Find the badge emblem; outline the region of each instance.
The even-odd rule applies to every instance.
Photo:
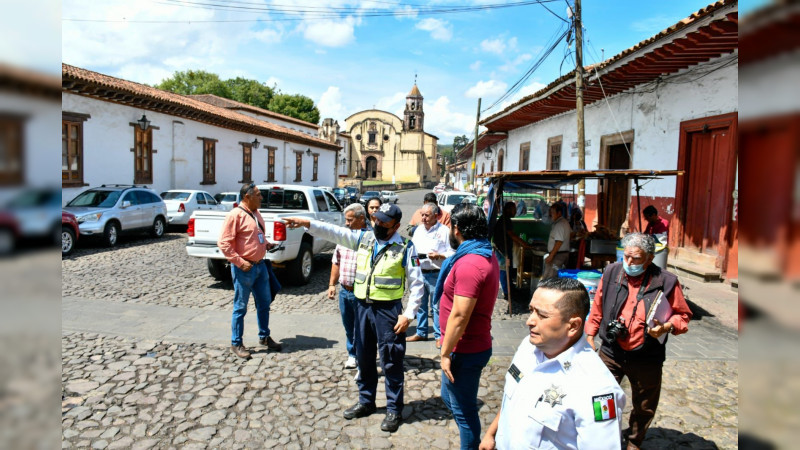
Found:
[[[561,387],[553,385],[551,387],[545,390],[542,396],[542,401],[551,405],[552,408],[559,404],[562,404],[561,401],[566,395],[566,394],[561,393]]]
[[[379,209],[380,212],[387,213],[390,209],[391,205],[388,203],[386,203],[382,205],[381,206]]]
[[[563,367],[565,370],[569,370],[571,367],[571,362],[567,361],[563,363]]]

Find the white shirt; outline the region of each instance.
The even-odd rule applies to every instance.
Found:
[[[436,252],[442,254],[446,257],[452,256],[455,252],[451,247],[449,243],[449,239],[450,229],[437,221],[429,231],[422,222],[416,229],[412,237],[412,241],[418,254],[427,254],[432,252]],[[438,260],[434,261],[429,258],[420,259],[420,268],[423,270],[440,270],[442,260]]]
[[[571,228],[568,221],[562,216],[553,223],[549,237],[547,249],[549,253],[552,251],[555,245],[555,241],[560,241],[563,243],[559,249],[559,252],[568,252],[570,249],[570,240]]]
[[[410,320],[414,320],[424,294],[424,281],[420,267],[410,264],[410,260],[418,260],[417,252],[414,245],[410,245],[407,252],[405,265],[406,275],[406,281],[409,291],[409,300],[403,315]],[[357,251],[362,234],[362,230],[352,230],[348,228],[315,220],[311,220],[308,230],[310,234],[338,244]],[[378,250],[391,243],[403,243],[402,237],[396,231],[388,241],[375,240]]]
[[[619,449],[621,445],[621,419],[626,400],[625,394],[599,357],[588,344],[584,335],[572,347],[550,360],[526,338],[521,343],[507,372],[498,430],[495,437],[497,449],[539,448],[544,449]],[[613,399],[614,407],[605,413],[615,412],[616,418],[598,419],[595,415],[595,400],[602,415],[602,405],[608,405],[608,399]],[[511,373],[519,369],[519,382]]]

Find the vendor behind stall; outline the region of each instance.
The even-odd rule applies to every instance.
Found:
[[[507,274],[506,272],[511,270],[513,263],[513,242],[523,245],[527,244],[513,232],[513,224],[511,219],[516,215],[517,206],[513,201],[509,201],[504,204],[502,215],[498,219],[497,223],[494,229],[493,239],[493,243],[497,253],[498,261],[501,270],[500,275],[500,279],[501,285],[505,298],[509,299],[509,290]]]
[[[548,241],[547,249],[549,253],[544,260],[544,270],[541,279],[546,279],[558,276],[558,270],[564,267],[568,261],[570,246],[570,235],[572,231],[569,223],[565,217],[566,205],[562,202],[557,202],[550,206],[549,214],[552,222],[552,226]]]

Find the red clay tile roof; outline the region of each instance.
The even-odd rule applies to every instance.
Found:
[[[599,72],[605,95],[597,83],[589,83],[584,90],[584,104],[588,105],[603,98],[655,80],[665,74],[669,74],[725,54],[734,52],[738,47],[738,0],[720,0],[700,10],[670,27],[601,63],[583,68],[588,79],[593,71],[595,78]],[[573,70],[532,95],[526,96],[503,110],[480,121],[491,131],[506,131],[575,109],[575,71]],[[683,37],[673,36],[685,30],[687,34]],[[703,19],[708,19],[704,25],[697,25]]]
[[[181,117],[233,130],[251,133],[324,149],[339,150],[339,146],[307,134],[261,120],[221,107],[212,105],[189,97],[165,91],[145,85],[102,74],[62,63],[62,90],[66,92]]]
[[[60,94],[61,90],[59,85],[57,76],[31,70],[2,63],[0,63],[0,89],[15,92],[20,94],[36,96],[48,98],[56,101],[60,101]]]
[[[187,97],[193,98],[212,105],[234,110],[239,109],[271,117],[296,124],[302,126],[309,127],[313,129],[317,129],[317,124],[309,122],[289,116],[281,114],[258,107],[211,94],[199,94],[197,95],[188,95]]]

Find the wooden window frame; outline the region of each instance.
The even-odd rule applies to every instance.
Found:
[[[137,123],[131,123],[134,130],[134,147],[130,149],[134,157],[134,184],[153,184],[153,153],[156,152],[153,148],[152,137],[153,139],[153,127],[150,127],[146,130],[142,130]],[[140,161],[144,162],[145,157],[142,157],[139,151],[140,146],[145,146],[147,150],[146,161],[149,170],[139,170],[137,165]]]
[[[275,182],[275,156],[277,149],[276,147],[267,147],[268,151],[267,166],[267,178],[264,182]]]
[[[318,153],[313,153],[315,154],[312,154],[313,161],[312,176],[312,180],[310,181],[318,181],[318,173],[319,155]]]
[[[303,152],[301,151],[295,151],[296,158],[296,162],[295,177],[294,182],[302,182],[302,160]]]
[[[0,140],[7,151],[4,160],[0,160],[0,186],[17,186],[24,183],[24,171],[25,167],[24,150],[24,125],[26,118],[22,116],[10,115],[2,115],[0,118]],[[9,165],[14,167],[5,167]]]
[[[547,164],[546,166],[547,170],[560,170],[563,152],[563,135],[548,138],[547,149]],[[556,153],[554,151],[554,146],[558,145],[557,155],[558,157],[558,166],[554,168],[553,161],[553,157]]]
[[[519,164],[519,171],[527,171],[530,164],[530,142],[520,143]]]
[[[87,114],[68,112],[62,112],[62,188],[77,187],[83,187],[89,185],[84,182],[84,174],[83,123],[91,117]],[[77,160],[77,169],[73,170],[69,169],[65,171],[63,168],[63,160],[64,140],[67,139],[67,147],[69,147],[69,130],[65,136],[64,131],[65,126],[69,127],[71,125],[77,127],[77,149],[75,157]],[[68,158],[68,167],[72,165]]]
[[[202,151],[202,180],[201,185],[212,185],[216,184],[215,177],[215,154],[216,152],[215,145],[218,140],[216,139],[201,137],[196,138],[203,142]],[[210,173],[206,170],[209,165],[210,167]]]
[[[246,142],[238,142],[242,147],[242,179],[238,182],[242,184],[249,183],[253,181],[252,172],[252,151],[253,153],[252,143]]]

